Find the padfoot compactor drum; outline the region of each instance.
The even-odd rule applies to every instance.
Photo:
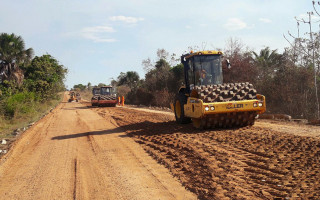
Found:
[[[222,52],[218,51],[201,51],[194,53],[187,54],[181,56],[181,61],[184,66],[185,84],[184,86],[180,88],[175,100],[171,105],[172,110],[174,111],[177,122],[181,124],[192,122],[194,127],[202,129],[205,128],[222,128],[237,127],[253,125],[257,114],[262,114],[266,109],[266,104],[265,97],[257,93],[252,84],[248,83],[223,83],[222,64]],[[228,66],[231,64],[227,61]]]
[[[92,95],[93,95],[91,99],[91,102],[92,106],[98,106],[98,103],[100,95],[100,88],[98,87],[94,87],[92,90]]]
[[[100,88],[100,94],[98,98],[98,106],[110,106],[115,107],[118,102],[115,91],[114,91],[112,86],[104,86]]]

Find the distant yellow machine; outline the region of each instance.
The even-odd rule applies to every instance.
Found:
[[[222,62],[222,51],[200,51],[193,53],[193,52],[181,56],[181,61],[184,66],[185,85],[180,88],[174,102],[170,104],[171,108],[175,112],[176,121],[181,124],[192,122],[194,127],[199,128],[214,128],[239,127],[244,126],[253,125],[257,114],[261,114],[265,112],[266,108],[266,101],[264,96],[257,93],[252,84],[248,83],[223,83]],[[227,62],[228,68],[230,65],[229,60]]]
[[[68,101],[69,102],[73,102],[74,101],[78,102],[81,98],[79,93],[76,93],[72,91],[69,93],[70,97]]]

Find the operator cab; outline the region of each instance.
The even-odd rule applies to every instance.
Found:
[[[113,88],[110,86],[104,86],[106,87],[101,87],[100,92],[101,95],[114,95],[115,97],[115,92]]]
[[[190,93],[191,90],[196,86],[207,85],[222,84],[223,82],[222,63],[221,65],[222,59],[222,52],[218,51],[202,51],[198,52],[184,55],[180,58],[184,66],[186,89],[186,93]]]
[[[99,95],[100,93],[100,88],[93,88],[92,93],[94,95]]]

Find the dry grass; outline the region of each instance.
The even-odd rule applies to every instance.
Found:
[[[47,114],[50,110],[56,106],[62,101],[63,93],[59,94],[59,99],[54,99],[50,101],[48,101],[44,103],[37,103],[35,106],[34,112],[26,113],[28,114],[23,114],[19,113],[18,115],[11,119],[7,119],[3,116],[0,116],[0,141],[3,139],[12,139],[16,137],[11,133],[15,130],[19,128],[22,129],[28,126],[29,124],[39,120],[43,115]]]
[[[91,91],[87,90],[83,90],[85,91],[81,91],[79,92],[83,101],[84,100],[90,101],[93,95],[92,96],[92,91],[90,90]]]

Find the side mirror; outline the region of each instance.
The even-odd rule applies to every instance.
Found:
[[[231,65],[229,59],[226,59],[226,62],[228,69],[231,69]]]

